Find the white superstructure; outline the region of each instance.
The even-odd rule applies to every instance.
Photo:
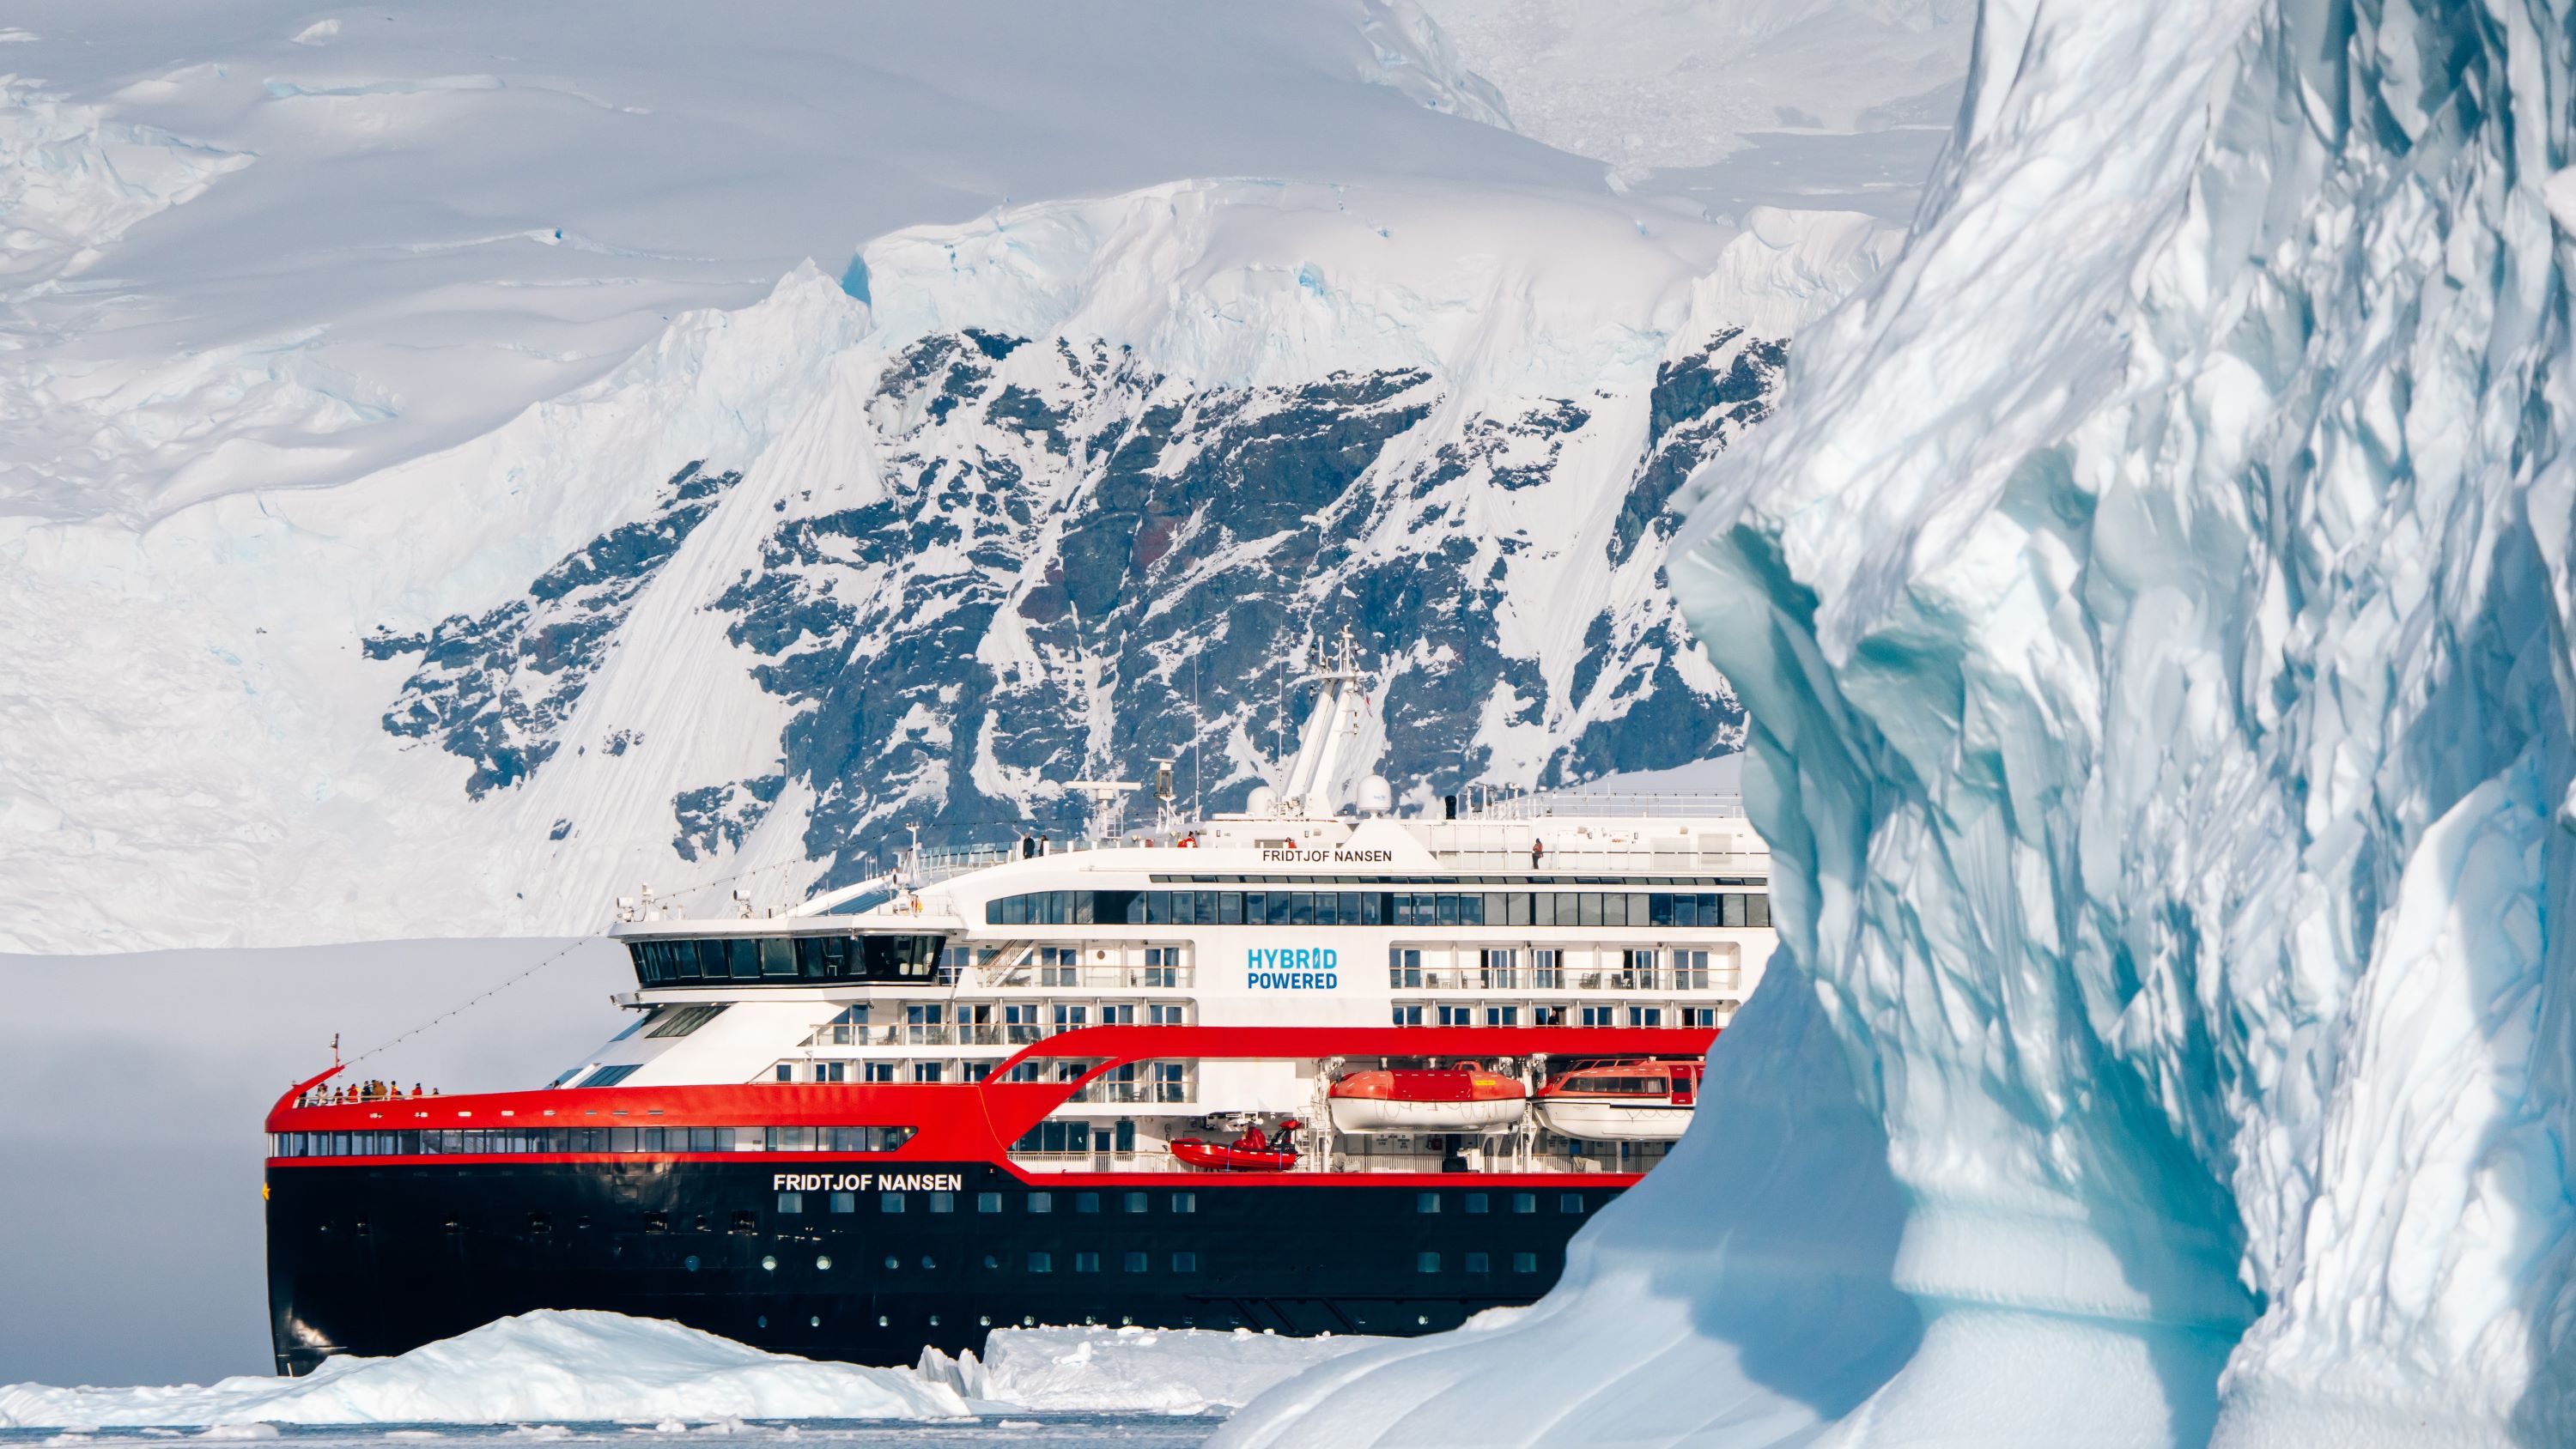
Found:
[[[1404,819],[1387,810],[1383,780],[1344,782],[1371,743],[1364,681],[1345,653],[1329,670],[1294,759],[1276,786],[1256,789],[1246,811],[1191,823],[1173,818],[1167,775],[1154,828],[1085,841],[909,853],[890,899],[843,914],[859,887],[765,914],[690,921],[638,897],[616,929],[635,953],[641,985],[628,1004],[658,1009],[562,1078],[563,1085],[801,1082],[986,1082],[1020,1049],[1067,1031],[1101,1026],[1407,1028],[1525,1028],[1721,1029],[1753,988],[1770,950],[1767,850],[1730,799],[1554,793],[1453,796],[1435,813]],[[1341,1070],[1457,1061],[1456,1051],[1426,1051],[1422,1062],[1389,1054],[1292,1060],[1183,1057],[1120,1066],[1059,1109],[1014,1158],[1150,1171],[1166,1163],[1165,1140],[1268,1114],[1306,1121],[1312,1162],[1346,1168],[1431,1158],[1636,1167],[1641,1148],[1554,1138],[1532,1119],[1503,1140],[1324,1137],[1324,1091]],[[1545,1052],[1475,1059],[1536,1081],[1549,1069]],[[1018,1072],[1074,1072],[1075,1063],[1028,1062]]]

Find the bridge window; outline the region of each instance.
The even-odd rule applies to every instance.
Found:
[[[1171,1270],[1177,1274],[1194,1274],[1198,1268],[1198,1258],[1196,1252],[1181,1251],[1171,1254]]]
[[[1441,1271],[1441,1255],[1436,1251],[1424,1251],[1417,1254],[1417,1272],[1424,1274],[1435,1274]]]

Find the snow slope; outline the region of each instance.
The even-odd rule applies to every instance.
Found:
[[[1524,782],[1673,765],[1730,749],[1738,715],[1722,681],[1679,630],[1662,571],[1663,498],[1767,409],[1789,333],[1869,272],[1890,236],[1861,218],[1760,214],[1753,229],[1641,222],[1609,196],[1475,186],[1196,182],[888,235],[836,280],[802,267],[751,308],[690,313],[605,376],[466,444],[340,485],[226,494],[136,529],[114,520],[19,522],[0,590],[22,627],[0,644],[16,693],[0,709],[21,750],[0,761],[0,879],[25,910],[0,935],[25,947],[310,940],[409,932],[590,929],[619,889],[724,888],[749,872],[767,899],[867,875],[914,821],[947,837],[1076,824],[1059,783],[1090,763],[1182,755],[1213,806],[1250,788],[1277,704],[1277,661],[1332,614],[1399,657],[1387,766],[1419,797],[1474,777]],[[255,916],[204,903],[262,900]]]
[[[210,496],[344,481],[484,435],[529,405],[603,376],[688,309],[747,305],[809,256],[835,269],[866,239],[909,224],[962,221],[1011,200],[1097,195],[1196,175],[1472,180],[1584,186],[1594,168],[1481,123],[1471,79],[1437,63],[1385,6],[1358,0],[1285,10],[982,1],[931,8],[782,4],[731,15],[680,2],[336,6],[277,0],[224,6],[29,0],[13,6],[0,137],[0,512],[143,523]]]
[[[1779,420],[1703,474],[1681,590],[1754,723],[1745,787],[1775,856],[1783,955],[1712,1059],[1711,1113],[1665,1169],[1587,1230],[1563,1289],[1517,1325],[1330,1367],[1259,1402],[1219,1437],[1224,1444],[1485,1442],[1908,1445],[2543,1445],[2576,1439],[2568,944],[2572,603],[2566,264],[2576,257],[2568,6],[2205,4],[1987,6],[1960,140],[1903,255],[1866,294],[1806,336]]]
[[[1638,194],[1703,206],[1712,214],[1740,216],[1749,204],[1863,210],[1899,223],[1911,216],[1925,171],[1955,118],[1975,22],[1969,0],[1422,0],[1454,62],[1492,84],[1515,130],[1550,145],[1609,163],[1616,183]]]

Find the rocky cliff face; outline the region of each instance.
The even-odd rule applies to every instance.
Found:
[[[1677,619],[1663,573],[1664,500],[1690,469],[1763,419],[1786,364],[1786,340],[1724,325],[1621,388],[1464,405],[1430,368],[1347,369],[1265,385],[1207,385],[1167,374],[1107,340],[960,328],[893,347],[864,393],[866,502],[844,503],[808,486],[737,497],[741,474],[692,462],[644,498],[641,513],[574,549],[513,597],[412,633],[378,629],[366,651],[412,664],[383,726],[467,760],[469,797],[521,785],[560,751],[588,682],[627,626],[632,607],[714,509],[736,507],[762,516],[738,553],[691,561],[742,671],[788,710],[771,767],[741,778],[691,780],[673,792],[663,830],[692,864],[733,852],[798,784],[802,850],[834,884],[862,873],[915,824],[933,839],[1080,826],[1064,782],[1086,772],[1150,779],[1155,759],[1175,761],[1179,785],[1214,809],[1236,806],[1295,730],[1295,661],[1318,636],[1349,625],[1388,671],[1378,768],[1420,798],[1472,781],[1552,784],[1685,763],[1735,748],[1742,712]],[[617,720],[602,749],[621,754],[656,722]]]

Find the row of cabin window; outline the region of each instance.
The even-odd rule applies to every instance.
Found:
[[[1544,1027],[1560,1026],[1649,1028],[1712,1029],[1719,1025],[1716,1007],[1682,1005],[1669,1011],[1661,1006],[1567,1006],[1538,1003],[1528,1008],[1526,1025]],[[1525,1024],[1521,1005],[1433,1004],[1399,1003],[1391,1006],[1392,1025],[1455,1027],[1475,1026],[1518,1027]]]
[[[1207,925],[1348,926],[1769,927],[1770,918],[1767,893],[1571,892],[1447,892],[1065,890],[1018,894],[986,902],[987,925]]]
[[[298,1132],[273,1134],[272,1156],[305,1157],[775,1151],[892,1152],[902,1147],[918,1129],[908,1126],[714,1127],[411,1129],[351,1132]]]
[[[1104,1212],[1104,1203],[1114,1202],[1119,1212],[1130,1214],[1151,1213],[1154,1194],[1140,1189],[1114,1193],[1087,1191],[1064,1193],[1075,1215],[1095,1215]],[[1024,1212],[1034,1215],[1055,1213],[1057,1192],[1041,1190],[1019,1194]],[[858,1195],[851,1191],[809,1195],[824,1200],[824,1211],[849,1214],[857,1210]],[[935,1215],[955,1212],[960,1194],[948,1191],[926,1192],[927,1210]],[[987,1191],[974,1194],[974,1211],[980,1214],[1004,1213],[1007,1201],[1004,1193]],[[877,1194],[880,1213],[907,1213],[911,1193],[892,1191]],[[1195,1191],[1174,1191],[1167,1194],[1171,1214],[1194,1214],[1199,1209]],[[786,1190],[777,1195],[777,1211],[788,1214],[804,1214],[808,1194]]]
[[[818,981],[919,981],[933,976],[943,940],[935,935],[873,935],[777,936],[635,941],[629,943],[640,982],[648,986],[698,981],[793,980]]]

